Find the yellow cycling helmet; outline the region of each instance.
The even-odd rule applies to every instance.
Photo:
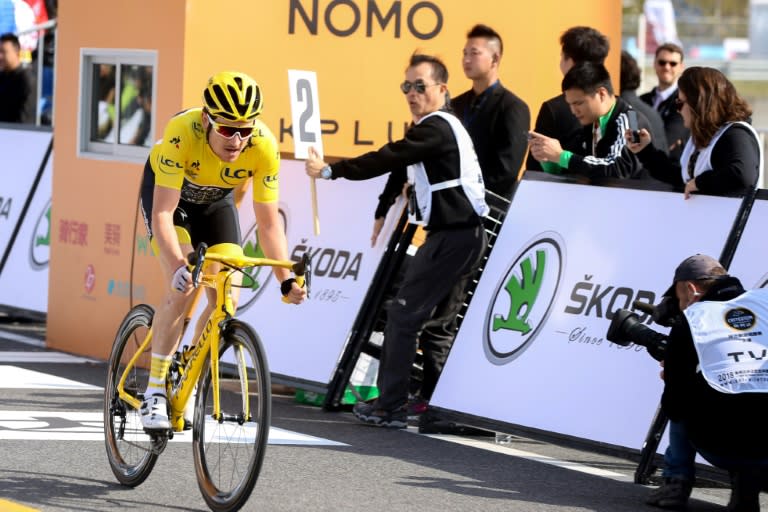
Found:
[[[203,93],[203,103],[207,111],[213,116],[217,116],[235,122],[244,122],[251,121],[260,114],[263,106],[263,97],[259,86],[254,79],[244,73],[236,72],[220,72],[209,78],[207,86]]]

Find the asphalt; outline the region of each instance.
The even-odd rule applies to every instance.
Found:
[[[254,494],[242,510],[293,511],[381,511],[417,509],[427,511],[589,511],[612,512],[655,510],[643,503],[651,488],[633,483],[637,455],[611,453],[594,446],[514,433],[497,437],[488,431],[478,435],[423,435],[412,426],[405,430],[390,430],[360,425],[348,411],[331,412],[296,402],[289,388],[275,388],[272,427],[335,443],[270,444]],[[207,510],[198,491],[190,447],[186,442],[170,443],[148,480],[134,490],[120,486],[112,475],[105,457],[100,419],[105,366],[103,361],[40,362],[46,353],[44,323],[5,316],[0,317],[0,368],[12,366],[93,386],[87,389],[48,389],[22,388],[6,383],[0,390],[0,510],[18,510],[17,505],[40,511],[165,510]],[[723,510],[730,491],[715,480],[700,479],[687,509],[696,512]],[[40,423],[26,426],[6,418],[32,410]],[[62,419],[72,412],[90,412],[97,421],[74,422]],[[56,433],[75,432],[77,439],[57,440]],[[763,508],[768,511],[768,496],[763,495]]]

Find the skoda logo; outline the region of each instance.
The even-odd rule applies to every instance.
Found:
[[[274,293],[279,293],[279,287],[276,282],[273,282],[273,272],[272,267],[266,266],[252,267],[245,270],[242,283],[243,289],[240,296],[240,302],[238,306],[238,311],[242,312],[248,309],[258,298],[266,288],[272,287]],[[256,223],[248,229],[243,237],[241,244],[245,255],[249,257],[260,258],[264,258],[265,256],[258,240],[258,225]],[[287,216],[281,207],[279,214],[286,232],[287,232]]]
[[[489,361],[497,365],[504,365],[519,357],[532,343],[552,310],[562,278],[565,260],[565,245],[560,235],[554,232],[544,232],[533,238],[514,258],[506,273],[497,286],[485,322],[483,333],[484,350]]]
[[[38,270],[47,268],[49,262],[50,252],[50,232],[51,201],[49,200],[45,207],[41,211],[35,226],[32,236],[30,246],[30,261],[33,268]]]

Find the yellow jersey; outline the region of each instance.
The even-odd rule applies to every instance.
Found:
[[[257,119],[249,143],[235,162],[222,162],[209,146],[202,123],[202,108],[194,108],[179,113],[168,122],[162,139],[155,144],[150,153],[149,161],[155,176],[155,185],[181,191],[181,200],[197,204],[208,204],[219,200],[252,177],[253,202],[264,203],[277,201],[279,196],[278,184],[280,155],[276,138],[264,123]]]

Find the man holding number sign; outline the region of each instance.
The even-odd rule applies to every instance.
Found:
[[[365,424],[404,429],[407,425],[407,403],[411,370],[417,347],[417,335],[436,307],[459,287],[463,290],[466,281],[477,267],[488,243],[480,218],[488,213],[482,175],[470,137],[456,117],[445,111],[448,73],[444,64],[437,57],[413,54],[400,87],[415,121],[402,140],[392,142],[375,151],[329,165],[311,148],[306,163],[306,172],[311,178],[362,180],[392,172],[388,186],[401,187],[407,182],[411,184],[409,212],[411,222],[424,225],[428,235],[408,268],[402,284],[389,309],[377,383],[380,395],[376,402],[356,404],[354,415]],[[448,346],[423,347],[425,366],[441,368],[447,356]],[[391,205],[379,205],[387,210]]]

